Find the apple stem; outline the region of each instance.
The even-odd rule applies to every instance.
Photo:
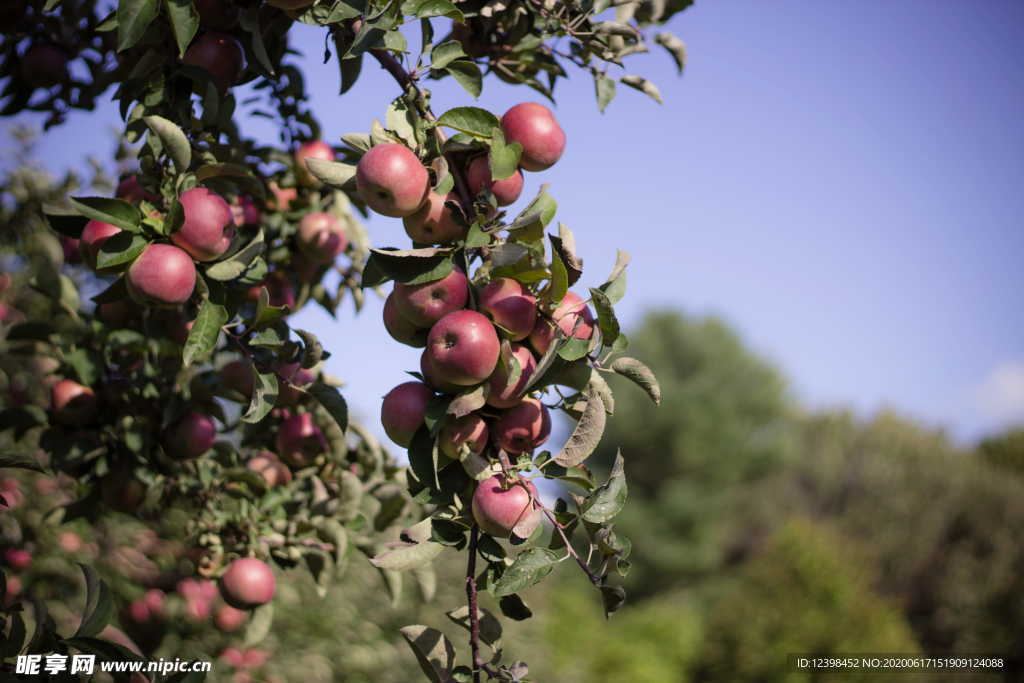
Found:
[[[483,662],[480,656],[479,639],[479,622],[476,579],[476,560],[479,530],[475,524],[471,527],[468,549],[468,555],[466,574],[466,590],[468,605],[470,625],[470,645],[472,660],[473,683],[480,683],[481,679],[480,674]]]

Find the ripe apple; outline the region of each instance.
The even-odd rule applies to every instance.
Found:
[[[269,488],[287,484],[292,481],[292,474],[290,470],[273,452],[263,451],[249,459],[245,464],[248,469],[261,475]]]
[[[235,233],[234,218],[229,204],[219,195],[203,187],[196,187],[183,193],[179,198],[184,214],[184,220],[180,228],[170,236],[174,243],[200,261],[210,261],[216,259],[225,253],[230,246]]]
[[[276,406],[291,406],[297,404],[306,393],[300,389],[313,383],[316,379],[316,375],[312,370],[301,367],[300,363],[296,362],[281,365],[276,371],[280,379]]]
[[[385,143],[371,148],[358,163],[356,176],[358,192],[369,207],[382,215],[401,218],[415,213],[426,201],[429,190],[429,177],[427,171],[418,158],[409,148],[397,143]]]
[[[216,611],[214,617],[214,623],[219,630],[226,633],[234,632],[243,626],[247,620],[249,615],[246,611],[240,610],[226,604],[220,606]]]
[[[250,363],[240,360],[236,360],[225,364],[221,369],[220,374],[221,384],[226,388],[236,392],[241,395],[247,400],[251,397],[254,387],[255,378],[253,368]]]
[[[20,506],[24,501],[24,494],[21,490],[18,480],[11,478],[0,480],[0,492],[7,503],[0,502],[0,510],[13,510]]]
[[[593,335],[594,317],[590,310],[579,296],[572,292],[567,292],[565,296],[552,315],[562,333],[570,337],[581,339],[588,339]],[[537,352],[543,356],[555,338],[555,332],[553,323],[545,319],[538,319],[529,339],[530,343]]]
[[[136,174],[130,174],[122,179],[118,185],[115,194],[116,197],[132,203],[138,202],[142,200],[146,200],[152,203],[160,200],[160,196],[148,191],[143,187]]]
[[[551,421],[547,408],[535,398],[524,398],[519,404],[504,411],[492,427],[492,434],[497,444],[507,452],[514,455],[529,451],[542,445],[550,435]]]
[[[63,83],[68,80],[68,56],[62,48],[50,43],[35,43],[26,51],[21,60],[21,74],[25,81],[35,88],[49,88]]]
[[[220,579],[220,593],[225,602],[236,609],[249,610],[270,602],[275,592],[275,579],[271,568],[265,563],[255,558],[244,558],[233,561]]]
[[[464,386],[457,385],[443,380],[439,377],[437,371],[431,364],[427,350],[424,350],[420,357],[420,371],[424,378],[427,385],[439,392],[447,394],[457,394],[464,390]]]
[[[501,277],[494,279],[484,287],[479,296],[479,310],[489,317],[511,341],[518,341],[527,337],[535,327],[537,315],[537,300],[524,285],[514,279]]]
[[[90,423],[97,417],[99,406],[97,397],[92,388],[80,384],[70,379],[64,379],[55,384],[51,391],[51,403],[55,420],[64,425],[75,427],[80,427]]]
[[[463,272],[456,267],[448,275],[438,280],[421,284],[412,285],[396,282],[392,294],[396,308],[403,317],[417,327],[429,327],[449,313],[464,308],[468,299],[468,280]]]
[[[325,264],[333,262],[337,256],[345,250],[348,244],[348,240],[341,222],[333,215],[323,212],[308,213],[301,219],[297,235],[297,243],[304,256],[314,263]]]
[[[7,565],[14,571],[18,572],[26,570],[31,564],[32,560],[32,556],[30,552],[24,549],[18,548],[12,548],[5,551],[4,555],[4,559]]]
[[[435,394],[424,382],[411,381],[396,386],[384,397],[381,407],[381,422],[388,437],[397,444],[404,447],[409,446],[415,433],[423,423],[428,404]]]
[[[235,38],[228,34],[214,31],[209,31],[196,38],[186,52],[183,61],[186,64],[199,67],[207,71],[221,94],[225,95],[232,85],[237,81],[245,67],[244,53],[241,46]]]
[[[199,16],[200,22],[204,28],[226,30],[233,28],[238,23],[239,9],[229,0],[194,0],[194,4]]]
[[[477,525],[486,533],[492,536],[504,538],[514,533],[518,537],[527,538],[541,522],[543,513],[535,507],[535,501],[539,501],[537,489],[532,482],[519,479],[511,482],[502,474],[498,474],[480,482],[472,500],[472,512]]]
[[[315,458],[328,450],[328,445],[319,427],[315,424],[312,413],[301,413],[288,416],[279,426],[276,441],[277,450],[280,458],[285,462],[295,467],[305,467],[312,463]]]
[[[519,165],[525,170],[534,172],[546,170],[556,163],[563,154],[566,143],[566,136],[550,109],[540,103],[526,102],[514,106],[505,113],[500,123],[507,142],[519,142],[523,147]]]
[[[322,183],[310,172],[305,160],[309,158],[331,161],[335,160],[335,152],[331,146],[320,140],[306,141],[299,146],[294,155],[296,170],[296,177],[299,183],[308,187],[320,187]]]
[[[170,450],[173,455],[180,459],[195,459],[210,449],[216,441],[217,435],[216,425],[210,416],[194,411],[190,411],[183,416],[171,433]]]
[[[429,359],[440,380],[463,386],[470,386],[481,382],[490,376],[496,366],[500,350],[500,344],[494,327],[486,317],[475,311],[463,309],[449,313],[433,326],[428,336],[428,351]]]
[[[244,195],[239,195],[231,205],[231,209],[235,226],[240,228],[245,227],[258,226],[262,220],[262,216],[260,211],[251,197]]]
[[[269,184],[273,197],[267,200],[267,206],[270,210],[275,211],[279,210],[283,211],[288,209],[290,205],[299,195],[296,187],[283,188],[279,187],[277,183],[272,181]]]
[[[473,455],[481,455],[488,444],[488,426],[481,416],[475,413],[471,413],[460,418],[448,421],[442,428],[439,437],[439,448],[444,455],[453,460],[461,460],[461,451],[465,445]]]
[[[101,500],[111,509],[128,514],[134,514],[146,497],[147,489],[145,484],[135,477],[131,469],[122,466],[113,470],[101,479],[100,486]]]
[[[192,258],[184,250],[172,245],[154,243],[147,246],[129,268],[126,280],[128,292],[135,301],[143,305],[164,306],[175,306],[185,303],[190,297],[195,287],[196,271]]]
[[[415,212],[403,218],[403,225],[408,236],[415,242],[425,244],[446,244],[462,238],[468,229],[457,221],[451,208],[447,207],[446,202],[453,201],[457,202],[457,196],[453,193],[441,195],[431,191],[428,196],[427,201]]]
[[[519,403],[527,385],[536,368],[536,361],[528,346],[522,344],[512,344],[512,354],[520,366],[520,375],[515,383],[510,383],[507,369],[504,363],[499,361],[489,381],[490,386],[486,403],[494,407],[504,409],[513,407]]]
[[[512,204],[520,197],[524,183],[524,179],[521,171],[517,169],[513,175],[507,178],[496,181],[492,180],[489,158],[485,155],[476,158],[470,162],[467,171],[467,180],[470,192],[475,195],[481,193],[485,188],[490,190],[495,196],[498,206],[507,206]]]
[[[398,310],[394,300],[394,294],[390,293],[386,299],[383,310],[383,319],[386,330],[398,342],[416,348],[426,347],[428,328],[422,328],[418,327],[405,318]]]

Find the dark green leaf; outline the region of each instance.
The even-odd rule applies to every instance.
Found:
[[[518,593],[514,593],[500,598],[499,602],[499,606],[503,614],[511,619],[518,621],[522,621],[528,619],[534,615],[532,611]]]
[[[262,420],[273,408],[277,400],[278,392],[278,377],[274,371],[262,371],[257,370],[254,374],[254,390],[248,408],[241,418],[244,422],[255,424]]]
[[[224,306],[215,303],[209,299],[205,299],[201,305],[183,349],[183,364],[187,367],[194,363],[203,361],[209,357],[215,348],[222,326],[228,321],[228,314]]]
[[[46,474],[46,468],[36,461],[34,457],[26,454],[11,452],[0,453],[0,468],[11,468],[24,469]]]
[[[500,642],[502,634],[502,627],[500,621],[487,609],[477,607],[477,617],[480,640],[489,646],[493,647]],[[446,613],[447,617],[455,623],[468,631],[471,629],[470,614],[468,606],[462,606]]]
[[[454,647],[444,634],[437,630],[423,625],[410,625],[400,629],[401,634],[413,651],[422,670],[432,683],[447,683],[451,678],[451,672],[455,662]]]
[[[116,269],[135,260],[149,244],[148,240],[140,235],[127,232],[120,232],[110,237],[103,242],[97,254],[96,263],[97,270],[103,271]]]
[[[368,263],[363,275],[363,287],[378,285],[390,279],[407,284],[421,284],[438,280],[448,275],[453,270],[452,248],[424,248],[403,251],[380,249],[372,249]],[[372,274],[370,263],[376,272],[372,280],[368,280],[368,274]]]
[[[90,219],[108,223],[131,232],[141,232],[141,214],[135,206],[121,199],[98,197],[72,197],[69,201],[80,214]]]
[[[461,44],[459,42],[452,40],[443,43],[434,47],[431,53],[431,69],[442,69],[455,60],[466,56]]]
[[[537,583],[552,571],[559,558],[558,554],[549,549],[534,547],[526,550],[519,554],[498,580],[491,586],[490,591],[494,596],[499,598],[510,595]]]
[[[465,19],[462,12],[449,0],[408,0],[402,4],[402,14],[414,16],[421,19],[435,17],[447,17],[458,23],[464,23]]]
[[[608,618],[615,612],[622,607],[626,599],[626,592],[621,586],[603,585],[600,587],[606,619]]]
[[[603,524],[608,522],[621,512],[627,497],[627,485],[623,468],[623,459],[620,452],[616,457],[608,480],[589,495],[581,509],[581,516],[586,521],[598,524]]]
[[[86,603],[80,625],[75,633],[75,637],[89,637],[97,635],[109,623],[114,611],[114,605],[108,588],[93,569],[83,564],[79,564],[83,572],[87,590]]]
[[[306,388],[306,391],[314,397],[327,411],[335,421],[340,429],[344,432],[348,429],[348,409],[346,401],[337,388],[327,385],[319,381]]]
[[[159,9],[159,0],[120,0],[117,9],[118,39],[118,51],[122,52],[134,46],[142,37],[152,21],[157,16]]]
[[[499,127],[492,130],[489,158],[489,165],[493,181],[509,178],[517,171],[522,150],[522,145],[516,141],[507,145],[502,129]]]
[[[482,91],[483,83],[482,74],[479,67],[473,61],[458,59],[448,64],[445,70],[471,95],[475,98],[479,97]]]
[[[486,110],[475,107],[458,107],[447,111],[439,117],[437,124],[451,128],[481,139],[488,139],[493,129],[500,126],[500,122],[495,115]]]
[[[356,171],[356,166],[340,162],[311,158],[307,158],[306,162],[309,169],[320,181],[332,187],[341,188],[354,182]]]
[[[598,314],[598,322],[602,335],[602,343],[609,346],[613,344],[617,338],[620,332],[620,327],[611,302],[605,294],[601,290],[590,288],[591,300]]]
[[[644,390],[655,404],[659,405],[662,397],[660,386],[653,372],[639,360],[628,357],[623,357],[615,360],[612,364],[612,370],[634,382]]]
[[[167,12],[171,22],[172,28],[179,51],[179,56],[184,56],[185,52],[199,29],[199,16],[191,0],[166,0]]]
[[[48,222],[55,231],[59,233],[75,239],[79,239],[83,230],[89,219],[81,215],[73,215],[55,214],[47,212],[45,215]],[[48,208],[44,206],[44,212]]]
[[[233,280],[246,271],[255,259],[265,251],[264,234],[261,228],[256,236],[245,246],[228,259],[217,263],[207,268],[205,272],[206,276],[214,280],[223,281]]]

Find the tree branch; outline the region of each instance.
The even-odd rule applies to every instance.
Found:
[[[554,517],[547,507],[540,505],[541,510],[552,524],[561,537],[569,554],[577,563],[587,576],[593,585],[600,585],[601,579],[598,575],[594,574],[587,563],[579,556],[566,534],[563,527]]]
[[[480,672],[483,665],[479,650],[479,617],[478,612],[477,589],[475,577],[476,571],[476,560],[479,530],[475,523],[471,529],[468,549],[469,555],[467,562],[466,577],[466,587],[470,624],[470,643],[472,662],[473,679],[474,683],[481,683]]]

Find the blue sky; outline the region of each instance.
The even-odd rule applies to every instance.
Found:
[[[796,396],[811,406],[850,406],[864,414],[889,405],[969,440],[1024,417],[1024,191],[1024,3],[1008,1],[936,2],[909,0],[852,3],[779,0],[771,2],[702,2],[675,18],[670,28],[686,41],[690,59],[684,78],[677,78],[671,60],[661,51],[628,60],[629,71],[655,80],[667,100],[662,107],[624,86],[604,116],[598,114],[587,74],[560,86],[557,114],[568,134],[568,149],[561,163],[543,174],[529,174],[524,198],[546,181],[559,202],[559,218],[574,229],[585,264],[584,283],[596,286],[610,270],[617,246],[632,252],[630,290],[619,311],[624,322],[635,323],[649,307],[673,306],[692,313],[718,313],[735,325],[752,346],[784,368]],[[380,397],[418,365],[416,351],[390,342],[380,323],[380,302],[372,301],[358,318],[346,306],[335,323],[315,309],[299,313],[293,324],[314,330],[336,351],[327,368],[350,382],[346,394],[356,414],[375,426]],[[398,91],[369,61],[361,82],[344,97],[337,97],[336,66],[319,64],[323,43],[319,30],[297,28],[295,45],[307,52],[308,84],[327,139],[337,142],[342,133],[367,130]],[[96,132],[117,123],[116,110],[107,104],[91,115],[73,114],[70,125],[46,134],[38,150],[51,169],[77,164],[86,153],[109,155],[110,141]],[[478,104],[499,112],[532,94],[497,82],[488,82]],[[376,216],[367,223],[379,246],[407,243],[400,221]],[[437,84],[433,103],[438,110],[472,103],[459,87]],[[243,127],[269,141],[277,135],[256,118]]]

